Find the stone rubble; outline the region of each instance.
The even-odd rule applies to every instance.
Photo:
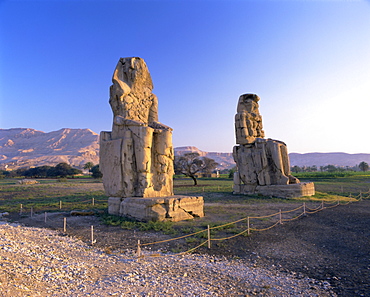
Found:
[[[59,235],[55,230],[25,227],[2,222],[0,226],[0,295],[5,297],[24,296],[337,296],[331,291],[330,284],[303,277],[295,278],[293,274],[287,274],[277,271],[273,267],[269,270],[254,266],[239,259],[231,260],[221,257],[192,254],[180,256],[159,253],[160,257],[149,257],[149,252],[144,250],[145,258],[137,259],[133,251],[128,250],[123,253],[114,252],[107,253],[88,245],[77,239]]]

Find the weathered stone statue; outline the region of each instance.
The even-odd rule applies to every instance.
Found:
[[[237,113],[235,117],[235,129],[237,146],[234,146],[233,155],[238,170],[234,175],[234,194],[254,194],[258,193],[269,196],[284,197],[284,198],[314,195],[314,183],[300,183],[298,179],[294,177],[290,174],[290,163],[287,148],[285,143],[277,140],[269,139],[264,139],[264,133],[262,125],[262,118],[259,112],[259,107],[258,102],[260,99],[256,94],[245,94],[240,96],[237,108]]]
[[[103,182],[106,193],[109,197],[109,212],[132,217],[142,220],[161,220],[168,219],[173,221],[192,218],[190,212],[197,216],[203,216],[203,197],[185,197],[173,196],[173,162],[174,156],[172,142],[172,129],[158,122],[158,104],[157,97],[152,93],[153,85],[150,74],[143,59],[132,56],[132,58],[121,58],[116,67],[112,79],[113,84],[110,88],[110,97],[109,102],[113,112],[113,123],[112,132],[101,132],[100,139],[100,167],[103,174]],[[180,205],[190,198],[196,205],[197,210],[180,209]],[[131,199],[134,197],[151,198],[146,200]],[[156,197],[172,197],[165,199],[152,199]]]
[[[109,196],[122,197],[160,197],[173,195],[172,179],[173,175],[173,162],[172,129],[158,122],[158,105],[157,98],[152,92],[153,86],[150,74],[143,59],[137,58],[121,58],[117,65],[112,78],[113,84],[110,88],[110,104],[114,115],[112,132],[101,132],[101,150],[100,155],[103,172],[103,180],[106,191]]]

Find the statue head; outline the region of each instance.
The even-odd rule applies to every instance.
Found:
[[[121,77],[119,77],[121,81],[125,82],[131,89],[132,92],[138,91],[141,92],[145,89],[150,92],[153,88],[153,84],[152,81],[151,76],[145,62],[142,58],[136,57],[130,57],[126,58],[120,58],[119,65],[123,68],[119,72]]]
[[[258,101],[261,99],[255,94],[244,94],[240,96],[239,99],[237,107],[237,112],[239,113],[243,112],[259,114],[259,109]]]

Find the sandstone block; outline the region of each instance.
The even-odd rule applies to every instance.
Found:
[[[120,198],[110,197],[108,201],[108,213],[123,216],[130,217],[140,221],[171,221],[175,222],[204,216],[203,206],[204,204],[203,197],[196,197],[176,195],[175,196],[165,197],[158,197],[146,198],[134,197]]]

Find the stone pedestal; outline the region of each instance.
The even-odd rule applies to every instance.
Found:
[[[174,195],[175,196],[163,197],[155,197],[151,198],[133,197],[122,198],[118,197],[110,197],[108,200],[108,213],[116,215],[130,217],[140,221],[170,221],[175,222],[183,220],[192,219],[196,217],[203,217],[204,213],[203,208],[204,204],[203,197],[199,196],[197,197]]]
[[[305,196],[311,196],[315,194],[314,183],[310,182],[306,183],[302,182],[295,184],[277,185],[253,186],[242,184],[234,185],[234,194],[243,194],[245,195],[260,194],[264,196],[268,196],[282,198],[293,198]]]

